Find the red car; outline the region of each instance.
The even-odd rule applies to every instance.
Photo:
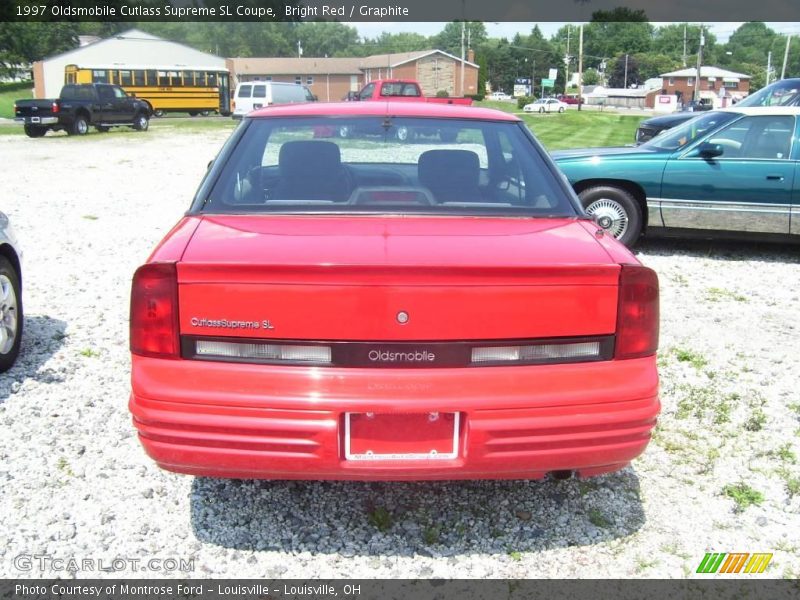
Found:
[[[132,390],[129,407],[145,451],[163,468],[184,473],[235,478],[393,480],[569,477],[594,475],[622,468],[646,449],[659,409],[656,357],[659,321],[657,276],[584,214],[576,197],[541,145],[515,115],[492,110],[431,104],[373,102],[273,106],[245,118],[209,169],[188,212],[133,276],[131,307]],[[320,128],[344,125],[383,132],[361,138],[318,138]],[[397,127],[444,132],[409,144],[396,140]]]

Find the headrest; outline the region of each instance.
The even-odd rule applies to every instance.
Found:
[[[279,168],[281,176],[292,178],[300,178],[338,173],[341,168],[341,156],[339,148],[335,143],[326,141],[291,141],[283,144],[280,149],[279,158]]]
[[[431,150],[423,153],[418,160],[418,174],[420,182],[425,186],[434,189],[441,189],[447,187],[454,187],[460,190],[477,188],[479,183],[480,168],[479,157],[475,152],[464,150]]]

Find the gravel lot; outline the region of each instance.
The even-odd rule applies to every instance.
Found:
[[[4,176],[0,185],[0,209],[8,213],[24,245],[26,333],[18,366],[0,378],[0,539],[0,577],[71,575],[69,571],[24,566],[18,555],[47,555],[56,559],[128,560],[120,573],[81,571],[76,576],[163,576],[163,572],[138,570],[131,559],[171,558],[193,562],[194,571],[169,571],[171,576],[256,577],[683,577],[693,574],[705,552],[774,552],[766,577],[800,577],[797,533],[800,529],[800,402],[797,351],[800,346],[800,251],[775,245],[651,241],[639,246],[640,258],[659,272],[662,288],[661,364],[663,416],[646,455],[620,473],[584,481],[371,484],[226,481],[168,474],[155,467],[140,448],[129,419],[128,295],[131,274],[186,209],[207,164],[227,136],[227,131],[181,132],[155,128],[144,134],[123,131],[77,139],[57,136],[34,140],[16,136],[0,136]]]

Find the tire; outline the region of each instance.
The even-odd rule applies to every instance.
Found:
[[[206,117],[210,116],[211,112],[212,111],[207,110],[203,110],[199,112],[200,116]]]
[[[397,129],[396,135],[397,140],[403,142],[408,142],[410,135],[409,127],[400,125]]]
[[[579,197],[586,212],[597,219],[600,227],[627,246],[632,246],[638,239],[642,231],[643,220],[641,207],[634,197],[627,191],[611,185],[590,187],[580,193]]]
[[[188,112],[189,116],[194,117],[198,116],[198,114],[201,114],[197,111],[190,111]]]
[[[19,275],[6,257],[0,255],[0,373],[7,371],[14,363],[19,353],[24,322],[19,280]]]
[[[349,126],[343,125],[338,128],[338,134],[340,138],[347,138],[351,137],[352,133],[351,129]]]
[[[544,107],[540,107],[539,109],[539,113],[542,114],[545,112],[545,108]]]
[[[105,133],[109,131],[110,130],[110,126],[96,125],[95,128],[98,132]]]
[[[558,113],[563,113],[565,110],[565,108],[563,107],[559,107]]]
[[[74,121],[72,125],[68,130],[68,135],[75,135],[82,136],[87,134],[89,130],[89,125],[88,120],[86,116],[81,114],[76,116]]]
[[[440,130],[439,133],[440,140],[445,143],[451,143],[455,142],[457,138],[458,132],[451,129],[444,130]]]
[[[166,111],[159,109],[156,110],[152,111],[152,115],[158,118],[160,118],[164,116]]]
[[[149,127],[149,119],[145,113],[141,112],[135,116],[134,121],[132,126],[134,130],[141,131],[146,131]]]
[[[41,137],[45,135],[47,131],[47,127],[41,126],[42,125],[25,124],[24,129],[25,133],[28,137],[35,138]]]

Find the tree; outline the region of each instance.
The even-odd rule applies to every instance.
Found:
[[[583,85],[597,85],[599,82],[599,74],[597,70],[592,68],[590,68],[583,72],[582,81]]]
[[[639,73],[639,65],[635,55],[629,54],[627,55],[623,54],[618,56],[613,66],[609,80],[609,86],[613,88],[622,88],[641,83],[641,79]]]
[[[584,29],[584,40],[585,66],[597,67],[603,58],[608,58],[625,53],[631,54],[649,52],[652,44],[653,34],[653,26],[648,22],[644,11],[625,8],[616,8],[610,11],[597,11],[592,14],[592,20]]]
[[[700,39],[700,29],[699,25],[679,24],[672,24],[656,28],[653,40],[652,49],[654,53],[669,57],[677,62],[677,66],[683,67],[684,31],[686,43],[686,67],[695,66]],[[708,29],[704,27],[704,64],[717,64],[719,52],[716,37]]]
[[[454,21],[447,24],[441,32],[431,38],[436,49],[442,50],[459,57],[461,52],[462,28],[462,21]],[[484,23],[479,21],[467,21],[464,28],[465,32],[464,39],[465,48],[467,43],[467,29],[469,32],[470,47],[477,48],[486,42],[488,38]]]
[[[350,55],[350,49],[359,43],[359,37],[356,28],[337,22],[304,22],[297,25],[294,32],[301,44],[304,56],[315,57],[342,55]]]
[[[24,64],[29,64],[49,56],[69,50],[78,46],[78,25],[73,22],[0,22],[0,70],[6,75],[15,76],[19,65]]]
[[[418,33],[412,32],[406,32],[394,33],[382,32],[377,38],[371,39],[365,39],[361,47],[361,55],[378,54],[397,53],[431,49],[434,45],[429,38]],[[351,48],[355,52],[359,52],[355,48]]]

